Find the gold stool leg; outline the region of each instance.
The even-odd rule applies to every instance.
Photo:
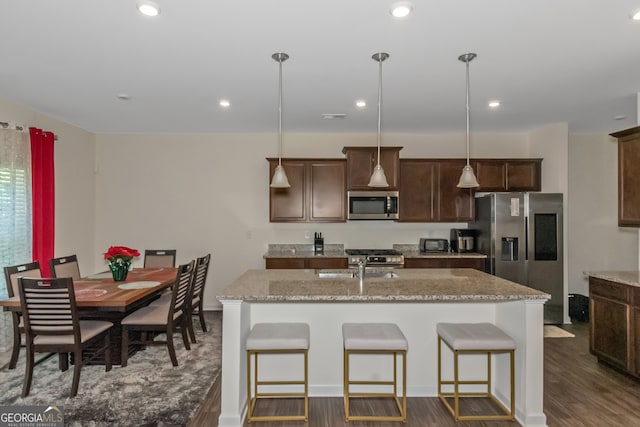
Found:
[[[347,349],[343,349],[343,389],[344,401],[345,421],[349,423],[349,353]]]

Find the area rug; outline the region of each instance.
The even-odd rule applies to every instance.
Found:
[[[166,346],[150,346],[129,358],[127,367],[114,366],[110,372],[105,372],[104,366],[84,366],[80,376],[79,390],[76,397],[69,398],[73,373],[72,368],[65,372],[57,370],[57,358],[53,357],[35,367],[30,395],[21,399],[25,366],[24,349],[21,350],[18,365],[14,371],[3,367],[0,371],[0,405],[54,405],[64,407],[65,426],[186,426],[198,409],[220,372],[221,358],[221,312],[207,313],[208,332],[204,333],[199,327],[199,322],[195,318],[197,344],[192,344],[189,352],[184,347],[179,333],[174,339],[179,366],[173,367],[169,358]]]
[[[544,325],[544,338],[568,338],[575,337],[575,335],[563,329],[556,326],[550,325]]]

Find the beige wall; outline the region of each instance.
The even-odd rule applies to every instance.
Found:
[[[79,258],[81,272],[93,273],[95,253],[94,235],[95,231],[95,181],[94,174],[95,152],[95,135],[79,128],[8,102],[0,100],[0,121],[18,123],[28,127],[35,126],[54,133],[58,138],[54,145],[56,190],[55,251],[56,257],[76,253]]]
[[[636,228],[617,227],[617,144],[615,139],[603,134],[571,134],[569,140],[569,233],[571,237],[569,251],[569,291],[575,293],[588,294],[588,282],[583,273],[587,271],[616,270],[638,270],[638,232]]]

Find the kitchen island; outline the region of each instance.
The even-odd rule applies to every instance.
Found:
[[[320,278],[317,270],[248,270],[218,296],[223,306],[222,384],[219,426],[241,426],[246,412],[246,355],[244,342],[253,324],[261,322],[305,322],[311,326],[311,346],[309,352],[309,396],[342,396],[342,348],[341,325],[345,322],[394,322],[401,328],[409,343],[407,362],[407,396],[437,396],[437,347],[436,322],[492,322],[513,337],[517,344],[515,362],[516,418],[524,426],[547,426],[543,410],[543,306],[549,295],[473,269],[394,269],[397,278],[366,277],[362,286],[358,278],[342,278],[339,271],[331,278]],[[261,374],[276,378],[294,378],[297,371],[296,359],[281,356],[261,361]],[[495,355],[494,392],[502,402],[508,402],[508,363],[505,355]],[[360,369],[354,375],[371,379],[384,378],[387,370],[378,358],[359,362]],[[462,359],[461,371],[469,378],[480,379],[486,372],[485,358]],[[451,372],[451,359],[445,356],[443,362],[444,372]]]

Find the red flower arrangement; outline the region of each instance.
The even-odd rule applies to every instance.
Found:
[[[110,264],[119,264],[130,263],[134,257],[140,256],[139,250],[123,246],[110,246],[108,251],[104,253],[104,259],[109,261]]]

